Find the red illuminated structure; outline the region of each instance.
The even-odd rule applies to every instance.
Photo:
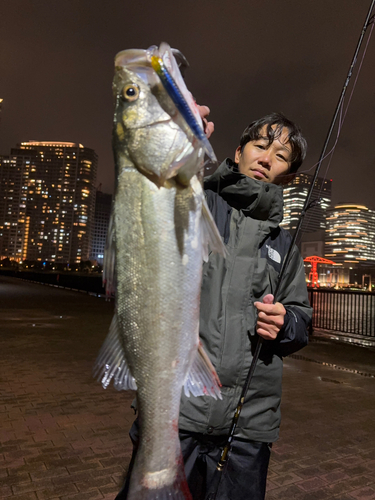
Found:
[[[307,257],[303,260],[306,262],[310,262],[312,265],[311,272],[310,270],[309,276],[310,286],[317,287],[321,286],[319,284],[317,268],[318,263],[322,263],[327,264],[336,265],[336,263],[330,260],[317,256],[309,256],[311,257]]]

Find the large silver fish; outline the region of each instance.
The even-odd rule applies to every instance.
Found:
[[[116,170],[116,190],[109,239],[113,244],[114,254],[107,252],[105,273],[108,281],[115,281],[116,297],[115,316],[96,365],[105,387],[113,380],[117,389],[136,389],[140,421],[140,444],[131,478],[128,499],[191,499],[186,482],[178,435],[178,421],[181,390],[196,395],[210,394],[214,397],[220,397],[219,383],[216,372],[199,346],[199,307],[202,261],[207,254],[207,242],[212,250],[223,251],[222,241],[206,205],[204,194],[198,178],[207,144],[197,139],[197,135],[177,108],[150,62],[153,57],[164,63],[169,76],[174,76],[173,83],[179,82],[178,68],[171,51],[164,43],[159,49],[123,51],[116,56],[114,84],[115,107],[113,141]],[[190,101],[189,109],[196,120],[200,120],[199,114]],[[190,99],[186,88],[182,88],[182,101]]]

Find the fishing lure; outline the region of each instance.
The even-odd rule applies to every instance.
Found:
[[[199,141],[207,154],[212,161],[216,162],[217,159],[212,147],[207,138],[202,127],[194,115],[189,105],[175,80],[167,68],[162,58],[157,53],[156,55],[156,49],[150,57],[151,65],[155,72],[158,76],[164,88],[174,103],[176,107],[192,131],[197,140]]]

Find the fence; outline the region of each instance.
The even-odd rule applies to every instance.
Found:
[[[375,292],[370,292],[314,289],[309,289],[309,297],[310,303],[313,308],[313,314],[312,327],[320,329],[340,332],[350,334],[360,335],[364,337],[375,337]]]
[[[362,337],[375,339],[375,292],[370,292],[318,289],[308,289],[310,303],[313,308],[312,328],[340,332],[346,334],[354,334]],[[105,292],[102,283],[102,277],[89,275],[85,276],[67,273],[56,273],[22,271],[18,272],[12,271],[0,271],[1,274],[7,275],[60,287],[88,292],[104,296]]]
[[[92,294],[105,296],[105,290],[102,284],[102,275],[93,275],[89,274],[85,275],[81,275],[77,273],[68,273],[50,272],[26,271],[0,270],[0,274],[14,277],[29,281],[32,281],[45,284],[52,286],[87,292]]]

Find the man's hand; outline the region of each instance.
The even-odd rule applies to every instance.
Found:
[[[284,318],[286,314],[286,310],[282,304],[278,302],[273,304],[274,297],[272,294],[268,294],[263,298],[263,302],[255,302],[254,304],[258,311],[257,332],[260,336],[267,340],[275,340],[284,323]]]
[[[203,106],[197,105],[201,118],[202,118],[204,131],[208,139],[210,137],[214,130],[214,123],[212,122],[208,122],[207,118],[210,113],[210,109],[206,106]]]

